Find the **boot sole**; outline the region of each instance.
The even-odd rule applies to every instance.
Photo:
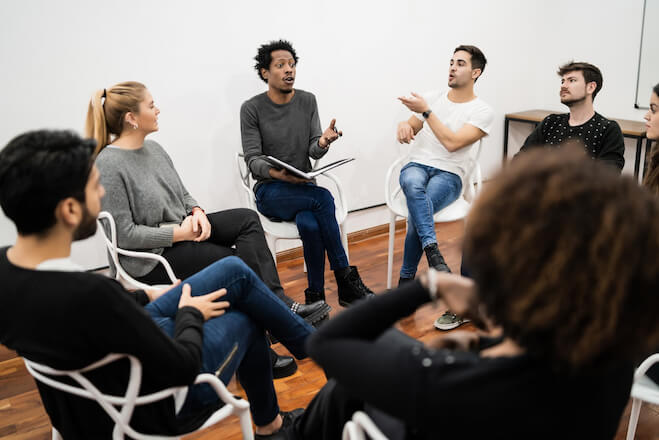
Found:
[[[322,321],[327,317],[328,317],[329,313],[332,309],[326,302],[324,306],[315,312],[303,318],[302,319],[309,324],[313,326],[318,323]],[[268,332],[269,339],[271,344],[275,344],[280,341],[272,334]]]
[[[329,313],[333,309],[325,302],[324,306],[313,313],[303,318],[306,322],[312,325],[324,319]]]
[[[275,379],[279,379],[291,376],[292,375],[297,371],[298,367],[296,362],[293,362],[289,367],[283,368],[276,370],[273,367],[273,378]]]

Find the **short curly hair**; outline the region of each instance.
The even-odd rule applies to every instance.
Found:
[[[279,39],[281,40],[271,41],[258,47],[257,55],[253,58],[257,63],[253,66],[261,79],[267,84],[267,79],[264,78],[261,72],[261,69],[269,70],[272,59],[272,52],[279,50],[284,50],[291,53],[297,65],[298,59],[297,55],[291,43],[287,40]]]
[[[486,186],[471,211],[465,230],[464,258],[479,289],[479,299],[492,319],[503,328],[505,333],[533,355],[558,367],[576,368],[619,359],[633,359],[659,347],[659,294],[659,200],[643,189],[631,177],[620,177],[614,169],[587,157],[577,148],[566,147],[559,150],[537,149],[512,162],[494,181]]]

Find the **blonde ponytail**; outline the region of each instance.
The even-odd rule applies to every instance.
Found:
[[[88,109],[85,127],[85,136],[94,139],[96,142],[96,146],[94,154],[97,155],[110,141],[104,112],[102,99],[105,97],[106,91],[104,88],[95,92],[92,96],[89,104]]]
[[[85,135],[96,140],[97,144],[95,154],[97,154],[111,142],[111,135],[120,136],[124,128],[124,117],[129,112],[139,114],[139,104],[144,98],[145,86],[138,82],[129,81],[117,84],[108,89],[100,89],[93,94],[89,104],[85,128]]]

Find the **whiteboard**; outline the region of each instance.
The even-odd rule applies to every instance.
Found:
[[[659,0],[645,0],[644,9],[639,64],[637,87],[635,106],[638,108],[649,108],[649,97],[654,86],[659,83]]]

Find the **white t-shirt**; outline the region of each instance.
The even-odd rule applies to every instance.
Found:
[[[478,97],[468,102],[462,103],[454,103],[448,99],[448,91],[441,92],[437,91],[423,95],[431,110],[441,122],[456,133],[465,124],[470,124],[480,129],[488,135],[491,130],[494,116],[492,108]],[[470,159],[470,151],[477,142],[453,152],[449,152],[433,133],[427,121],[417,135],[410,152],[409,162],[415,162],[432,167],[451,172],[464,179],[467,172]],[[415,117],[425,122],[421,114],[414,113]]]

